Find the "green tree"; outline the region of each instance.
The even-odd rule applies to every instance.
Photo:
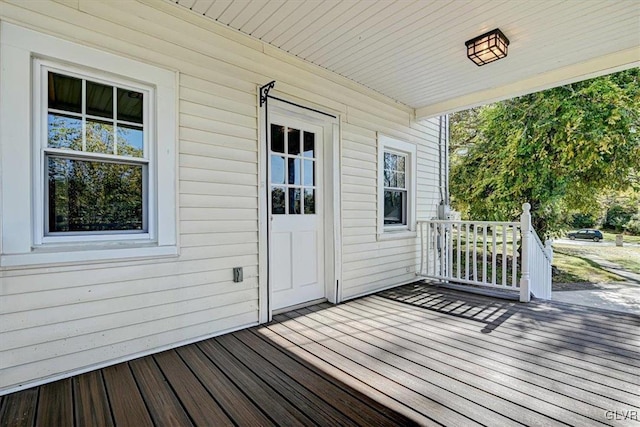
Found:
[[[516,98],[452,115],[452,138],[451,190],[454,207],[472,218],[492,220],[512,220],[517,217],[524,202],[531,202],[534,227],[543,235],[550,235],[562,229],[569,210],[579,210],[585,213],[596,213],[598,193],[640,186],[640,73],[637,68]]]

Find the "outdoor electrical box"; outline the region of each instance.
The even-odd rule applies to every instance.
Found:
[[[242,282],[243,280],[243,268],[241,267],[237,267],[233,268],[233,281],[237,283]]]
[[[442,203],[438,205],[437,210],[437,215],[438,219],[443,220],[450,220],[451,218],[451,213],[450,206]]]

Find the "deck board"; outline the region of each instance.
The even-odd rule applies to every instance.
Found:
[[[114,420],[116,425],[135,425],[139,427],[154,426],[143,398],[137,386],[129,365],[124,363],[103,369],[103,375],[106,389],[108,394]]]
[[[359,425],[363,426],[422,425],[636,425],[640,410],[640,317],[574,306],[567,304],[535,301],[525,304],[421,284],[411,284],[338,305],[320,304],[276,316],[270,323],[0,397],[0,426],[96,426],[283,425]],[[627,419],[608,420],[607,410],[627,415]]]
[[[36,426],[41,427],[55,426],[64,427],[74,427],[74,408],[72,384],[71,378],[43,385],[40,389],[40,399],[38,400]]]

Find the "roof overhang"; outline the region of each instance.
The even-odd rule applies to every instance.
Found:
[[[398,1],[344,0],[303,1],[297,0],[177,0],[178,4],[314,64],[332,71],[415,109],[417,118],[427,118],[529,93],[640,65],[640,3],[635,0],[599,1],[517,0]],[[494,28],[500,28],[510,40],[508,57],[480,67],[467,60],[465,41]]]

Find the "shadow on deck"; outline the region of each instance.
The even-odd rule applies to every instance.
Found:
[[[579,425],[636,423],[640,416],[640,317],[559,304],[537,302],[522,304],[420,284],[411,284],[335,306],[323,304],[277,316],[274,322],[5,396],[0,403],[0,425],[133,425],[449,425]]]

